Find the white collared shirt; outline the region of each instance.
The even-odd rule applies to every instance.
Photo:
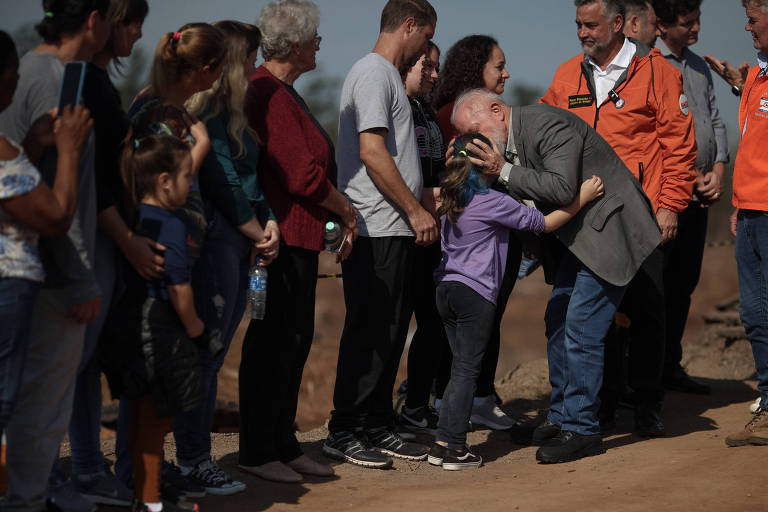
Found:
[[[633,57],[636,52],[636,45],[625,37],[623,46],[619,52],[603,71],[590,56],[586,56],[587,62],[592,66],[596,97],[596,105],[601,105],[606,99],[610,90],[614,87],[615,83],[622,74],[629,66]]]

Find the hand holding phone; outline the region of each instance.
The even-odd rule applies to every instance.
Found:
[[[86,63],[81,61],[66,63],[60,89],[58,108],[58,117],[62,115],[65,106],[69,106],[73,107],[82,103],[82,91],[85,78]]]

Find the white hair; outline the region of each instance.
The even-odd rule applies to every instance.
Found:
[[[761,8],[764,13],[768,13],[768,0],[742,0],[742,3],[745,8],[749,7],[750,4],[756,4],[761,7]]]
[[[482,100],[484,104],[495,102],[505,105],[507,105],[506,101],[498,94],[485,88],[477,88],[465,91],[459,95],[455,101],[451,116],[451,124],[455,125],[455,116],[458,109],[462,104],[469,101],[472,108],[472,112],[473,114],[481,109],[479,104]]]
[[[262,35],[261,47],[263,56],[265,60],[286,58],[289,54],[294,43],[303,44],[313,39],[317,31],[319,23],[319,10],[316,4],[308,0],[277,0],[263,7],[257,23]]]

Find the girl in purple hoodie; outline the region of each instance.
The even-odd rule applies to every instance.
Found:
[[[497,295],[503,276],[508,247],[510,228],[538,233],[554,231],[572,218],[584,205],[603,194],[603,184],[596,175],[584,181],[577,198],[569,206],[546,215],[535,208],[523,205],[508,195],[489,188],[488,180],[469,159],[474,155],[465,148],[474,139],[478,139],[491,146],[491,142],[484,136],[476,133],[468,133],[456,139],[453,145],[454,151],[441,184],[440,201],[442,259],[435,272],[437,306],[443,321],[453,355],[450,381],[444,395],[440,411],[436,441],[429,452],[428,461],[449,471],[481,466],[483,459],[469,451],[466,445],[466,434],[477,378],[495,314]]]

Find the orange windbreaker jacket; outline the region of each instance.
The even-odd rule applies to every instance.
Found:
[[[640,182],[655,211],[660,207],[679,213],[686,208],[691,198],[696,177],[696,147],[693,118],[690,114],[687,99],[683,93],[681,74],[662,56],[658,49],[652,49],[637,41],[631,40],[638,47],[628,68],[617,81],[607,99],[600,105],[596,106],[594,80],[591,66],[582,54],[567,61],[559,67],[548,90],[540,102],[563,108],[575,114],[592,126],[611,146]],[[589,175],[589,170],[584,169],[585,175]]]
[[[733,205],[737,208],[764,211],[768,211],[768,160],[765,146],[768,139],[768,76],[761,74],[759,66],[754,66],[749,73],[742,92],[739,114],[739,126],[741,134],[734,170],[733,183]]]

